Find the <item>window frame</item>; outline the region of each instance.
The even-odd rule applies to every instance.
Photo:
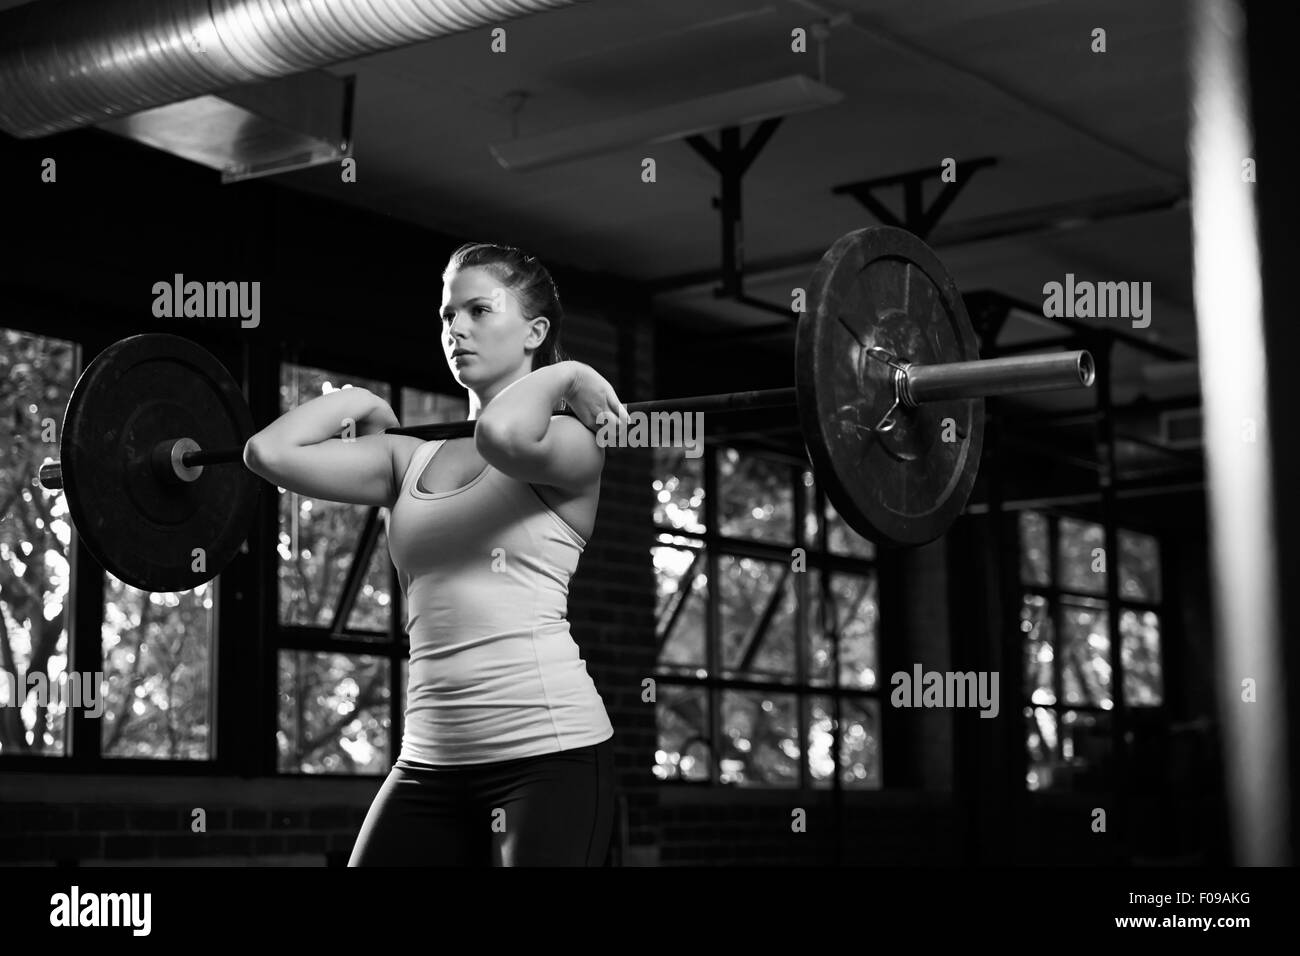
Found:
[[[1106,521],[1084,509],[1058,505],[1019,508],[1009,513],[1015,520],[1015,574],[1017,600],[1015,620],[1018,626],[1025,595],[1032,594],[1044,598],[1053,634],[1052,674],[1054,702],[1047,705],[1033,702],[1025,671],[1026,634],[1020,634],[1017,647],[1020,733],[1020,752],[1023,763],[1019,786],[1023,792],[1039,797],[1098,792],[1098,788],[1069,786],[1030,788],[1027,777],[1030,766],[1025,710],[1047,709],[1055,714],[1058,733],[1052,752],[1055,766],[1065,766],[1062,756],[1063,737],[1059,731],[1065,711],[1107,716],[1112,751],[1110,767],[1101,791],[1118,788],[1127,737],[1137,723],[1129,712],[1131,708],[1164,721],[1168,706],[1169,587],[1165,546],[1159,531],[1135,521],[1115,522],[1115,542],[1125,531],[1155,539],[1159,560],[1159,598],[1156,602],[1122,596],[1120,566],[1123,556],[1122,546],[1118,546],[1116,560],[1106,559],[1107,586],[1099,594],[1073,590],[1060,584],[1059,551],[1061,519],[1066,519],[1101,527],[1105,541]],[[1063,669],[1058,652],[1062,633],[1063,606],[1071,597],[1099,603],[1107,614],[1108,636],[1112,617],[1116,622],[1115,632],[1120,634],[1119,642],[1108,640],[1107,661],[1112,673],[1110,709],[1089,703],[1070,704],[1064,700]],[[1156,704],[1129,704],[1125,698],[1125,673],[1122,666],[1123,636],[1118,624],[1125,610],[1156,613],[1159,621],[1159,661],[1161,680],[1161,701]],[[1040,514],[1047,523],[1047,585],[1026,581],[1022,571],[1024,552],[1020,515],[1030,512]],[[1113,575],[1116,600],[1111,602],[1109,581]],[[1122,657],[1117,667],[1116,654]]]
[[[228,683],[230,649],[236,642],[222,640],[222,620],[232,614],[235,602],[243,600],[238,588],[223,587],[222,574],[211,581],[213,606],[209,660],[209,720],[212,755],[206,759],[192,759],[108,756],[102,753],[102,717],[90,718],[81,707],[69,710],[64,718],[65,752],[61,754],[0,754],[0,772],[22,772],[140,776],[204,777],[230,775],[241,771],[239,747],[223,747],[220,742],[231,721],[222,722],[222,687]],[[74,527],[68,552],[69,575],[66,653],[68,670],[103,672],[104,654],[102,633],[107,575],[92,556]],[[142,332],[138,323],[126,326],[63,318],[53,321],[25,321],[22,314],[5,318],[4,328],[34,336],[69,341],[76,351],[74,386],[93,357],[121,338]],[[214,354],[239,380],[236,341],[215,336],[210,329],[185,327],[180,333]],[[142,331],[175,332],[173,328],[160,324]],[[46,456],[57,459],[59,450],[53,448]],[[58,417],[60,441],[62,437],[63,415]]]
[[[807,626],[811,586],[807,573],[798,573],[793,580],[795,665],[794,680],[722,676],[722,602],[717,584],[722,557],[743,557],[789,566],[792,549],[804,548],[808,570],[820,570],[820,600],[828,593],[832,573],[875,579],[877,607],[884,603],[879,548],[868,558],[829,551],[829,512],[831,505],[807,458],[737,438],[706,443],[703,452],[703,531],[692,531],[659,524],[651,514],[651,547],[687,547],[659,541],[661,535],[693,539],[703,557],[707,579],[704,644],[706,676],[687,676],[660,668],[657,652],[652,676],[657,687],[697,687],[707,691],[710,753],[708,780],[654,779],[654,784],[668,792],[688,793],[711,792],[787,795],[793,793],[828,795],[837,790],[858,794],[881,793],[887,786],[885,755],[888,701],[887,654],[892,642],[885,637],[892,620],[882,611],[878,616],[875,633],[877,681],[872,689],[846,688],[841,684],[840,634],[830,639],[832,680],[826,684],[809,683],[808,669],[811,640]],[[720,781],[722,695],[727,690],[758,691],[795,699],[800,756],[798,785],[792,786],[770,783],[727,784]],[[780,542],[735,537],[719,531],[720,487],[717,454],[726,449],[784,464],[793,504],[792,540]],[[860,701],[865,708],[875,702],[879,751],[879,787],[835,786],[843,770],[843,701]],[[814,785],[809,754],[809,701],[815,698],[830,698],[835,726],[834,775]],[[803,475],[812,473],[811,500],[818,513],[816,539],[806,538],[807,501]],[[652,464],[652,480],[662,477]],[[657,701],[654,732],[658,737]],[[770,599],[782,600],[778,590]]]
[[[134,776],[295,778],[325,776],[335,779],[381,779],[384,773],[314,775],[280,770],[277,747],[279,658],[282,651],[337,653],[390,660],[389,754],[396,759],[402,735],[400,678],[409,653],[409,638],[402,626],[406,609],[396,570],[389,561],[390,617],[385,639],[350,636],[346,624],[378,541],[379,507],[370,507],[333,614],[343,628],[279,624],[278,493],[262,484],[261,503],[249,531],[248,550],[212,580],[211,646],[209,657],[209,716],[211,755],[205,759],[106,756],[102,752],[102,721],[73,708],[65,716],[63,754],[0,754],[0,772],[22,772]],[[93,357],[123,337],[147,331],[173,332],[192,340],[214,354],[238,381],[257,423],[270,421],[270,410],[279,409],[280,373],[285,364],[305,365],[384,382],[400,407],[402,388],[460,397],[414,370],[281,341],[273,348],[259,348],[250,338],[200,326],[157,323],[146,326],[121,313],[96,323],[76,318],[34,319],[50,305],[42,300],[27,310],[19,296],[3,327],[26,335],[69,341],[75,350],[75,383]],[[66,652],[68,670],[104,670],[103,627],[107,573],[94,561],[74,527],[68,551],[69,573]]]
[[[388,661],[390,682],[388,743],[389,765],[399,756],[404,727],[403,705],[405,689],[402,679],[410,650],[409,636],[402,625],[405,619],[405,598],[395,566],[389,560],[387,570],[391,598],[388,633],[380,639],[377,632],[348,628],[347,623],[355,607],[357,596],[371,564],[380,536],[381,506],[354,505],[349,507],[364,509],[365,519],[328,625],[285,624],[280,621],[279,557],[274,546],[279,534],[278,508],[272,528],[269,573],[263,580],[264,593],[270,594],[270,621],[267,628],[269,665],[278,677],[281,651],[334,654]],[[274,381],[278,408],[280,379],[287,364],[309,367],[384,383],[388,394],[385,398],[401,418],[403,389],[413,389],[460,399],[456,394],[431,387],[412,376],[378,365],[312,349],[299,349],[276,359]],[[333,779],[382,779],[389,772],[312,774],[280,768],[278,747],[274,747],[272,764],[264,775],[282,778],[327,776]],[[273,742],[279,729],[278,714],[273,707],[267,735]]]

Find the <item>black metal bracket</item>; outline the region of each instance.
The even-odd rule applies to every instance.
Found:
[[[974,327],[985,349],[991,353],[1004,354],[1018,350],[997,345],[996,339],[1012,310],[1018,310],[1062,327],[1070,337],[1075,338],[1097,335],[1109,342],[1116,342],[1158,358],[1170,361],[1186,361],[1192,359],[1191,355],[1179,349],[1118,329],[1098,327],[1078,319],[1061,316],[1043,316],[1041,306],[992,289],[981,289],[963,294],[963,300]],[[1046,339],[1040,343],[1029,343],[1028,348],[1059,344],[1055,339]]]
[[[942,170],[931,167],[837,186],[832,189],[833,194],[847,194],[856,199],[883,224],[903,228],[923,239],[927,238],[961,192],[979,170],[997,164],[995,157],[981,157],[957,161],[957,168],[961,173],[960,179],[944,184]],[[900,186],[903,194],[903,213],[901,218],[878,197],[877,190]],[[926,182],[940,182],[943,186],[927,207],[923,203]]]
[[[686,142],[719,173],[721,180],[721,195],[713,199],[713,206],[721,211],[722,238],[722,285],[714,290],[715,297],[729,298],[756,308],[781,314],[792,321],[793,315],[790,310],[746,295],[743,290],[744,264],[742,185],[743,176],[780,125],[782,118],[764,119],[747,141],[742,144],[740,126],[730,126],[720,129],[718,146],[699,134],[686,137]]]

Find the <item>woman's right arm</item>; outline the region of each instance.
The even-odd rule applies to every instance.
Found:
[[[251,437],[245,445],[243,461],[251,471],[275,485],[311,497],[340,502],[390,507],[396,496],[390,436],[382,431],[400,423],[386,401],[364,388],[352,387],[329,392],[291,410]],[[350,419],[355,425],[348,440],[340,437]]]

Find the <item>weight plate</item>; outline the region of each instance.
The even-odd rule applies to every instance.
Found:
[[[242,446],[253,430],[249,409],[234,379],[215,357],[196,343],[175,335],[151,333],[128,337],[109,346],[90,363],[73,388],[64,419],[60,453],[64,490],[74,526],[91,553],[107,571],[133,587],[150,591],[184,591],[213,579],[232,560],[249,532],[258,494],[257,478],[240,464],[208,465],[193,482],[169,482],[157,476],[149,459],[160,441],[189,438],[208,450]]]
[[[880,226],[847,233],[827,251],[815,271],[796,333],[796,383],[800,418],[810,459],[834,507],[855,530],[881,545],[916,546],[939,538],[966,506],[978,470],[983,438],[983,399],[959,399],[895,409],[893,430],[874,430],[894,399],[893,369],[867,352],[876,345],[915,365],[978,360],[978,345],[959,292],[935,254],[919,239],[903,229]]]

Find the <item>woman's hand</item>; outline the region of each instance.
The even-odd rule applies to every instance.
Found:
[[[563,397],[567,405],[588,429],[596,431],[611,420],[625,420],[628,414],[626,406],[621,403],[612,385],[591,366],[578,362],[570,362],[573,367],[571,384]]]
[[[371,408],[355,421],[355,434],[359,437],[382,432],[391,427],[400,427],[400,421],[388,403],[380,397],[370,393],[373,403]]]

